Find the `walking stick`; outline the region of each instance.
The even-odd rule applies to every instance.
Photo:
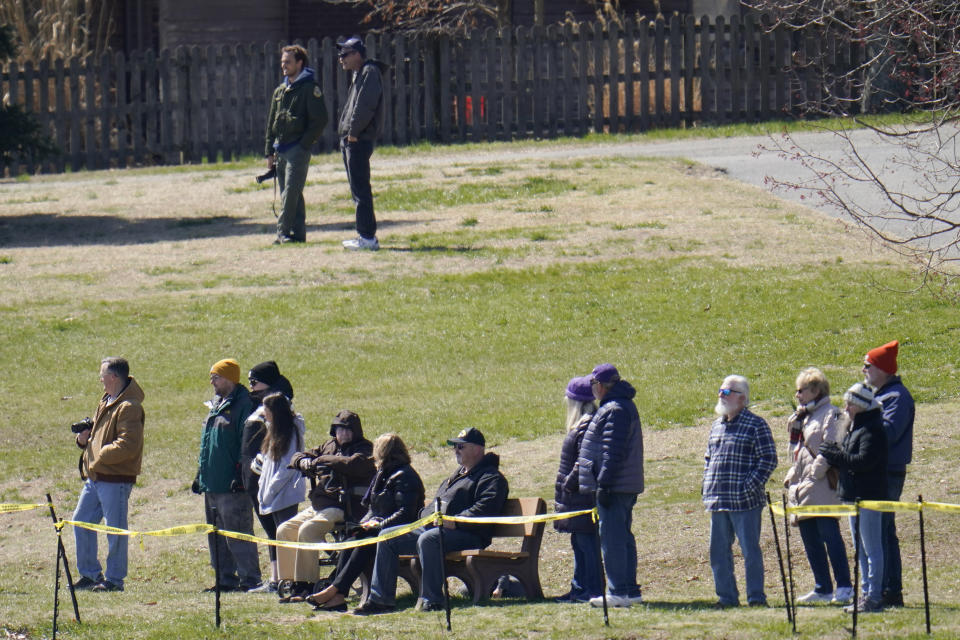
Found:
[[[766,496],[773,534],[775,541],[775,547],[777,552],[778,562],[786,606],[786,610],[788,621],[792,623],[793,620],[787,583],[782,554],[777,527],[772,508],[772,502],[768,491]]]
[[[860,513],[859,500],[856,504],[857,510],[857,514],[854,527],[855,549],[854,580],[854,595],[852,619],[852,638],[856,637],[858,615],[859,593],[860,549],[861,545],[860,532]]]
[[[56,637],[59,599],[59,595],[60,561],[62,560],[74,611],[75,619],[78,623],[81,622],[75,590],[73,581],[69,566],[69,563],[62,540],[62,532],[60,528],[56,528],[57,532],[57,564],[55,584],[54,610],[53,621],[53,636]],[[47,493],[46,496],[51,517],[55,525],[59,523],[53,506],[51,494]]]
[[[447,631],[451,631],[451,616],[449,592],[447,581],[445,562],[445,553],[443,541],[443,528],[440,497],[435,498],[435,512],[441,516],[438,526],[439,530],[438,536],[440,551],[440,561],[442,581],[442,586],[446,618],[446,627]]]
[[[217,511],[216,507],[211,507],[212,519],[214,523],[214,528],[208,535],[210,543],[213,547],[215,579],[214,589],[215,597],[215,626],[220,629],[221,623],[221,610],[220,612],[221,603],[220,566],[218,530],[216,523],[217,521]]]
[[[787,506],[786,495],[782,493],[782,504],[784,512],[785,545],[786,551],[786,559],[789,588],[789,603],[788,605],[792,612],[792,630],[796,634],[796,607],[794,582],[792,572],[792,558],[790,542],[789,517],[787,513]]]
[[[602,545],[599,522],[598,511],[591,515],[593,520],[597,539],[597,558],[600,569],[601,577],[601,594],[603,609],[604,625],[609,627],[608,606],[606,595],[606,583],[605,568],[602,551]],[[595,511],[598,508],[594,507]]]
[[[930,609],[929,604],[927,567],[925,547],[925,535],[923,509],[921,503],[921,507],[918,511],[921,548],[922,573],[924,597],[926,632],[929,636],[931,633]],[[918,502],[923,503],[922,495],[918,495]]]

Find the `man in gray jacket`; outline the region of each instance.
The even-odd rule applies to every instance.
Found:
[[[337,44],[339,59],[343,69],[351,74],[351,83],[341,113],[338,129],[341,149],[352,196],[356,206],[356,227],[358,236],[342,243],[346,250],[379,250],[370,179],[370,158],[373,152],[375,142],[383,127],[384,114],[382,80],[381,74],[388,66],[380,61],[367,59],[365,45],[359,37],[355,36]]]

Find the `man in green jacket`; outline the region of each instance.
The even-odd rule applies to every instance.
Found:
[[[243,426],[246,419],[252,411],[252,402],[246,388],[239,383],[240,366],[234,359],[224,359],[214,364],[210,371],[210,382],[216,392],[213,400],[208,403],[210,410],[203,427],[197,474],[192,486],[193,493],[204,494],[206,522],[221,529],[253,535],[252,503],[243,486],[239,460]],[[254,543],[216,535],[208,538],[211,566],[220,568],[217,578],[221,591],[246,591],[260,585],[261,577],[257,548]]]
[[[320,136],[328,120],[326,106],[314,70],[306,65],[307,53],[303,46],[293,45],[282,48],[281,69],[284,79],[273,93],[267,121],[265,152],[268,170],[276,168],[281,194],[281,212],[278,220],[276,244],[306,241],[304,189],[311,153],[311,148]]]

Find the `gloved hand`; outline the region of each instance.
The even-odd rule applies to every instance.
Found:
[[[202,492],[200,486],[199,480],[195,478],[192,483],[191,488],[192,493],[199,495],[203,493]]]
[[[232,479],[230,486],[230,491],[233,493],[239,493],[244,491],[244,487],[242,483],[239,479]]]
[[[609,507],[612,503],[612,493],[607,489],[602,487],[597,489],[596,494],[596,501],[598,505],[605,507]]]
[[[840,448],[835,442],[827,441],[822,443],[818,452],[822,456],[829,462],[833,464],[840,455]]]
[[[288,468],[299,470],[303,473],[310,473],[312,470],[312,465],[313,459],[301,452],[296,454],[292,457],[291,462],[288,466]]]

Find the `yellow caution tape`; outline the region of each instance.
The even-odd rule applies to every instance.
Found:
[[[860,508],[883,512],[918,512],[921,508],[921,504],[917,502],[881,501],[869,501],[865,500],[858,503]]]
[[[442,516],[442,520],[447,521],[483,524],[521,524],[543,522],[566,519],[582,515],[586,515],[595,513],[596,509],[586,509],[578,511],[547,514],[541,514],[529,516],[501,516],[479,517],[464,517],[445,515]]]
[[[944,503],[923,501],[923,510],[930,509],[947,512],[960,514],[960,505]]]
[[[25,504],[11,503],[0,503],[0,514],[26,511],[51,506],[47,503]]]
[[[138,532],[114,527],[110,526],[92,523],[68,520],[62,520],[61,527],[64,524],[68,524],[72,526],[91,530],[113,535],[122,535],[129,536],[142,535]]]
[[[158,530],[142,532],[139,535],[158,537],[175,536],[197,533],[201,533],[208,534],[212,532],[216,529],[213,525],[207,524],[192,524],[188,525],[179,526]]]
[[[853,505],[818,505],[796,506],[788,506],[787,513],[799,515],[814,516],[846,516],[857,515],[857,508]],[[781,508],[781,516],[782,514],[782,506]]]

